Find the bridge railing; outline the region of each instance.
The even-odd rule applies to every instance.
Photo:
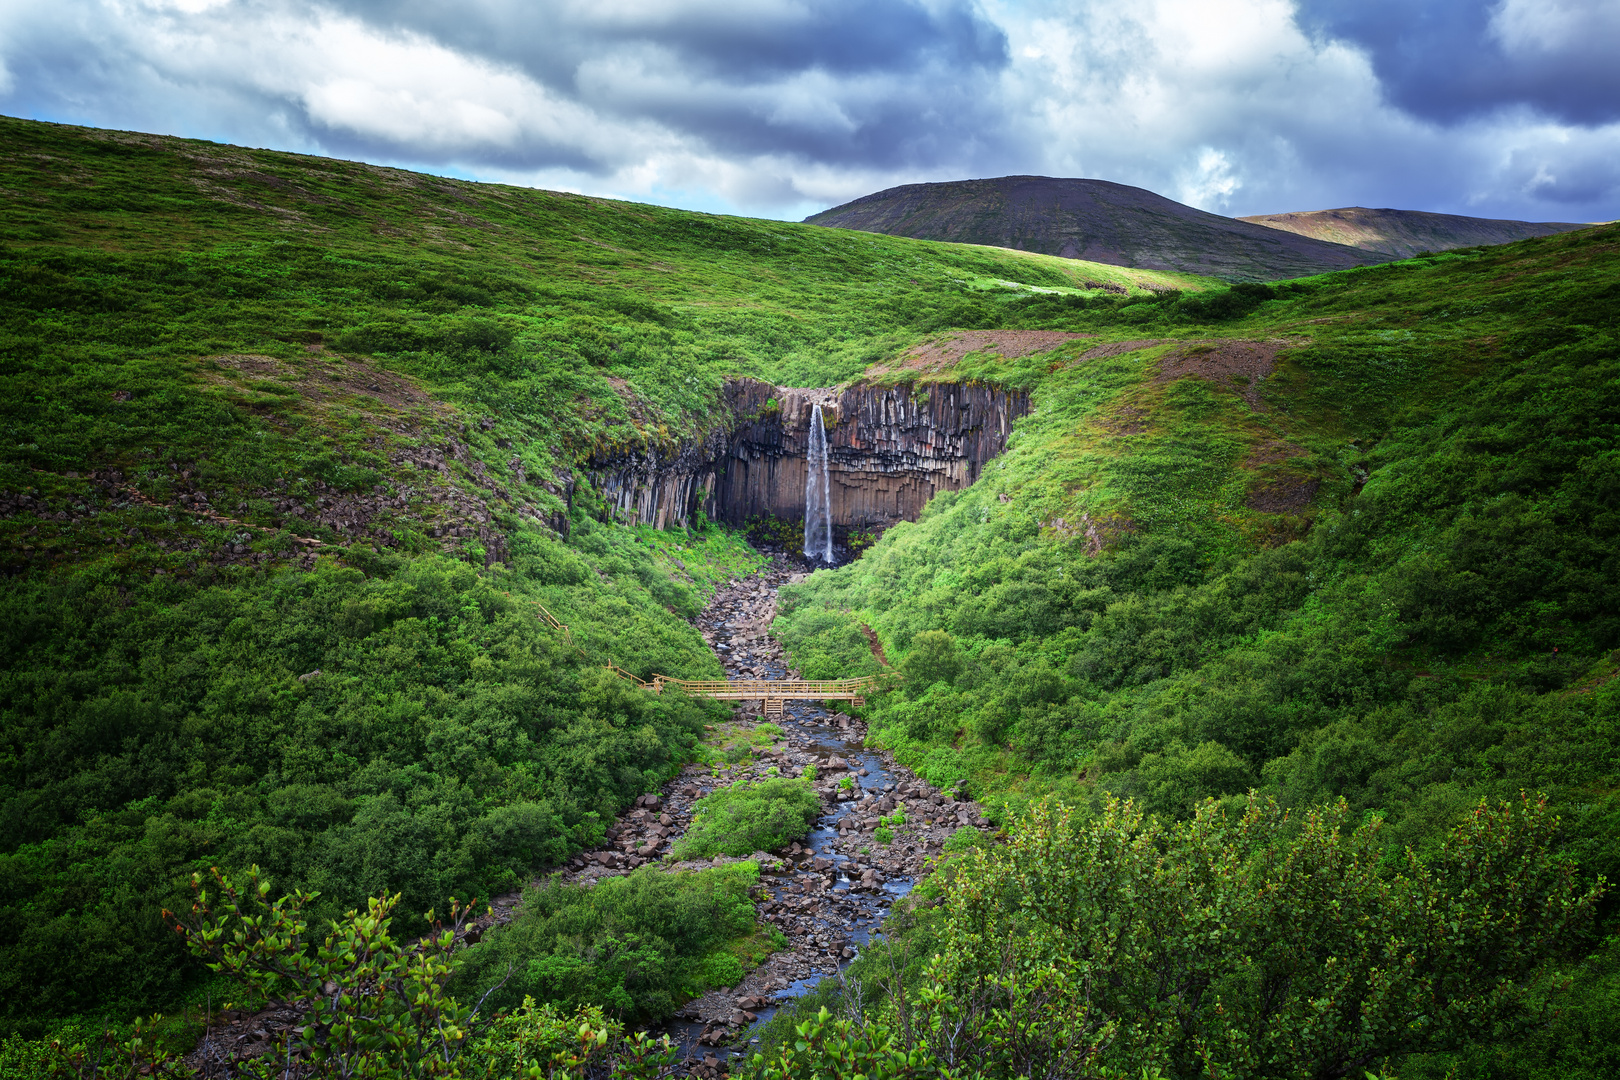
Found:
[[[655,676],[655,682],[648,682],[622,668],[610,663],[604,667],[622,679],[633,682],[641,687],[653,690],[657,693],[658,687],[656,681],[661,676]]]
[[[651,689],[660,693],[665,685],[674,686],[691,695],[732,700],[763,699],[767,701],[787,699],[806,700],[848,699],[860,701],[878,685],[876,677],[835,680],[688,680],[655,675]]]

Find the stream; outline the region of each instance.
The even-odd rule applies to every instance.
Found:
[[[788,702],[781,723],[783,738],[749,762],[715,770],[694,765],[665,787],[659,809],[683,826],[690,819],[691,805],[707,790],[779,770],[782,775],[798,775],[813,762],[825,811],[806,838],[774,853],[755,853],[763,871],[755,909],[790,941],[734,987],[713,991],[689,1003],[664,1029],[678,1043],[689,1070],[700,1077],[720,1073],[731,1052],[751,1053],[759,1029],[780,1007],[846,967],[873,938],[894,902],[908,893],[952,832],[963,826],[989,827],[975,803],[932,788],[883,752],[865,748],[861,721],[811,702]],[[780,558],[767,572],[720,589],[697,623],[725,666],[728,678],[797,679],[780,648],[765,632],[774,616],[778,588],[805,575],[792,563]],[[874,839],[878,818],[903,809],[907,824],[892,827],[893,841],[882,845]],[[733,724],[745,729],[756,723],[758,702],[743,702],[735,709]],[[845,776],[854,781],[846,792],[837,786]]]
[[[710,991],[687,1004],[660,1028],[680,1045],[680,1071],[707,1080],[725,1074],[732,1053],[752,1054],[760,1027],[782,1006],[846,967],[870,941],[896,900],[908,893],[951,834],[961,827],[990,828],[977,805],[960,795],[933,788],[881,751],[865,748],[861,721],[812,702],[789,702],[780,725],[783,735],[767,747],[757,747],[733,765],[688,765],[656,794],[643,795],[611,824],[603,844],[536,878],[588,883],[664,860],[672,843],[683,834],[701,797],[718,787],[772,775],[798,776],[812,763],[824,811],[807,837],[774,852],[756,852],[747,857],[762,867],[754,894],[757,918],[776,926],[789,942],[733,986]],[[804,578],[800,562],[778,555],[768,569],[720,588],[697,620],[699,630],[724,664],[728,678],[797,679],[779,645],[767,635],[780,586]],[[256,1056],[302,1022],[302,1008],[273,1002],[263,1009],[223,1012],[187,1059],[209,1076],[235,1076],[239,1059]],[[520,891],[492,898],[487,914],[465,925],[460,941],[468,947],[517,914]],[[715,740],[742,740],[761,720],[762,702],[740,702]],[[880,820],[903,809],[906,824],[891,826],[892,838],[886,845],[874,837]],[[668,869],[700,869],[741,860],[720,856],[711,861],[668,863]]]

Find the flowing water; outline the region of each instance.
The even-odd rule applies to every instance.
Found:
[[[862,724],[811,702],[792,702],[785,708],[778,758],[791,776],[813,760],[823,772],[822,789],[847,775],[854,787],[842,800],[827,795],[826,809],[794,857],[781,859],[778,869],[762,872],[759,917],[781,929],[790,943],[734,987],[711,992],[660,1027],[681,1045],[682,1073],[703,1080],[718,1078],[733,1052],[751,1053],[759,1029],[781,1005],[812,990],[823,978],[838,974],[870,940],[894,901],[907,894],[947,836],[962,823],[955,816],[975,804],[962,801],[940,803],[939,794],[881,753],[865,748]],[[700,617],[700,627],[725,664],[727,677],[795,678],[779,645],[748,629],[766,623],[775,608],[777,586],[802,577],[781,564],[769,573],[722,588]],[[287,1033],[301,1020],[299,1010],[274,1008],[247,1014],[212,1029],[189,1059],[200,1068],[219,1066],[227,1076],[250,1033],[260,1027]],[[662,790],[664,805],[684,830],[696,799],[676,789],[706,791],[764,771],[763,761],[711,773],[692,765]],[[583,883],[645,863],[648,859],[627,860],[617,846],[604,845],[538,877]],[[895,826],[893,843],[879,846],[871,836],[875,803],[904,796],[908,823]],[[515,892],[490,900],[490,915],[469,924],[464,941],[470,946],[493,927],[511,921],[521,897]],[[752,1021],[727,1023],[741,998],[754,1000]],[[651,822],[631,823],[629,811],[613,824],[644,831]],[[878,883],[862,883],[863,868],[881,872]],[[826,760],[833,755],[846,764],[835,768]],[[611,868],[595,858],[610,855]],[[710,1031],[724,1039],[703,1038]]]
[[[732,1052],[751,1053],[760,1028],[785,1003],[812,990],[824,978],[835,976],[870,942],[893,902],[906,894],[951,832],[979,813],[975,803],[948,798],[864,743],[865,730],[860,721],[811,702],[787,703],[774,763],[793,776],[807,763],[818,762],[822,791],[847,776],[854,784],[841,797],[825,796],[825,811],[807,838],[789,850],[777,869],[762,867],[759,917],[783,930],[790,943],[734,987],[710,992],[663,1028],[678,1041],[693,1077],[718,1076]],[[802,575],[777,568],[748,585],[717,595],[698,622],[732,678],[795,679],[778,644],[753,632],[774,612],[777,587]],[[892,843],[877,844],[873,831],[877,816],[903,798],[908,822],[895,826]],[[726,776],[701,777],[703,791],[758,775],[771,761],[739,765]],[[682,819],[692,802],[677,794],[670,804]],[[691,781],[676,781],[665,790],[692,786]],[[746,1011],[739,1024],[736,1010]]]
[[[818,559],[830,565],[835,562],[832,536],[828,466],[828,446],[820,404],[814,406],[809,438],[804,527],[804,555],[811,559]]]

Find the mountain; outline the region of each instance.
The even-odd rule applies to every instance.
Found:
[[[1435,252],[1457,248],[1502,244],[1530,238],[1550,236],[1590,227],[1586,224],[1559,222],[1532,222],[1482,218],[1418,211],[1348,207],[1338,209],[1248,216],[1236,219],[1322,241],[1406,259],[1425,251]]]
[[[1240,282],[1292,278],[1389,261],[1387,256],[1303,235],[1279,236],[1281,230],[1196,209],[1141,188],[1099,180],[1012,176],[1003,178],[904,185],[871,194],[804,219],[809,224],[926,239],[1003,247],[1130,267],[1189,272]]]

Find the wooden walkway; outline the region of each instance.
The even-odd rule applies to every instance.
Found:
[[[865,695],[878,683],[875,676],[838,680],[688,680],[655,674],[650,682],[611,663],[605,667],[622,679],[633,682],[656,693],[661,693],[665,686],[672,686],[690,695],[725,700],[762,700],[766,717],[781,717],[786,700],[848,700],[857,708],[865,704]],[[537,601],[530,601],[538,610],[540,619],[563,636],[572,645],[572,638],[568,627]]]
[[[865,704],[865,695],[876,683],[876,677],[836,680],[685,680],[656,675],[651,685],[655,692],[661,692],[664,685],[675,686],[688,694],[723,700],[763,700],[766,718],[781,717],[786,700],[848,700],[856,708]]]

